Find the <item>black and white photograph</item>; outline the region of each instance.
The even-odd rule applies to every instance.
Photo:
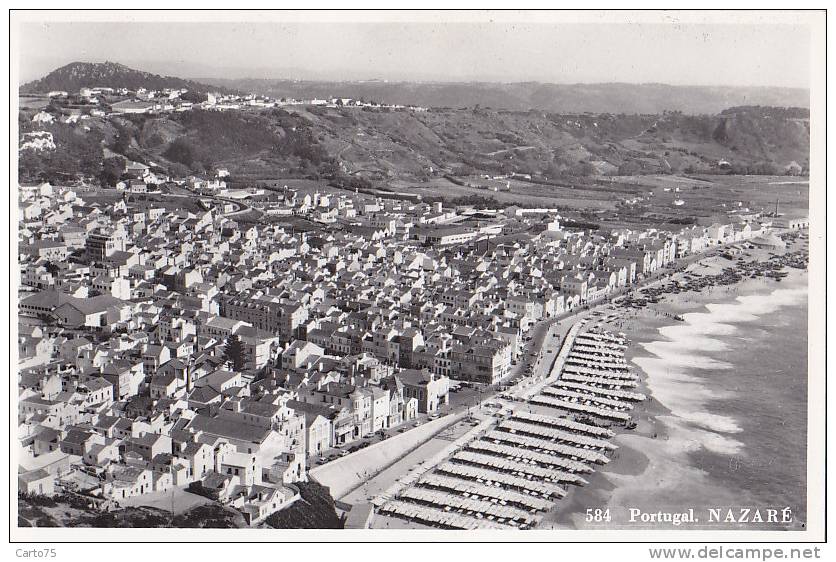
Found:
[[[817,542],[825,541],[825,10],[657,11],[420,10],[132,11],[11,10],[9,224],[10,277],[10,541],[385,541],[652,541]]]

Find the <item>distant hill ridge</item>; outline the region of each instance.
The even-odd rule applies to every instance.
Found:
[[[518,111],[533,109],[553,112],[659,114],[668,111],[679,111],[689,114],[715,114],[732,106],[746,106],[809,107],[809,91],[805,89],[762,87],[679,86],[652,83],[648,84],[609,83],[587,84],[554,84],[534,82],[508,83],[447,83],[364,81],[301,81],[274,79],[205,79],[217,84],[279,99],[283,97],[305,99],[339,96],[407,105],[459,108],[477,106]]]
[[[80,62],[73,62],[52,71],[43,78],[21,85],[20,93],[46,93],[53,91],[78,92],[81,88],[106,87],[135,89],[140,88],[153,89],[176,88],[199,92],[220,91],[225,93],[231,91],[229,88],[209,85],[176,77],[163,76],[133,69],[119,63],[111,62],[98,63]]]
[[[73,92],[85,87],[109,86],[136,89],[184,88],[202,93],[216,91],[223,93],[244,92],[270,96],[277,99],[286,98],[308,99],[341,96],[396,104],[456,108],[477,106],[503,110],[525,111],[532,109],[553,112],[659,114],[668,111],[679,111],[689,114],[716,114],[733,106],[765,106],[809,108],[809,91],[805,89],[769,87],[677,86],[656,83],[642,84],[612,83],[584,84],[556,84],[533,82],[505,83],[475,82],[393,82],[377,80],[361,81],[305,81],[282,79],[239,79],[207,78],[197,81],[136,70],[115,62],[94,63],[73,62],[54,70],[44,77],[21,86],[20,93],[45,93],[55,90]]]

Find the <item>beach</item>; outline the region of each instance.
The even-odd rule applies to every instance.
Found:
[[[609,464],[590,476],[588,486],[573,489],[546,517],[540,528],[642,528],[642,523],[629,520],[630,507],[648,512],[682,512],[692,507],[701,519],[686,528],[802,530],[806,520],[807,270],[790,269],[781,282],[769,277],[747,278],[735,284],[707,287],[700,291],[666,295],[657,302],[640,309],[619,308],[619,318],[605,328],[625,333],[631,341],[626,357],[641,377],[641,391],[650,397],[636,406],[633,416],[638,425],[634,430],[621,432],[614,440],[619,447]],[[792,522],[763,522],[741,521],[740,510],[788,509],[792,510]],[[688,271],[714,275],[731,262],[717,255],[692,265]],[[611,522],[586,522],[586,510],[610,508]],[[721,509],[723,521],[708,521],[708,509]],[[651,523],[645,528],[665,528],[665,524]],[[736,515],[728,519],[729,509]]]

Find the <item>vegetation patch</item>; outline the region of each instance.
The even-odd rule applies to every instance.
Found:
[[[304,483],[293,484],[300,490],[301,498],[290,506],[269,516],[266,521],[267,526],[278,529],[292,529],[296,528],[317,529],[343,529],[345,521],[337,515],[334,501],[327,488],[314,481]]]

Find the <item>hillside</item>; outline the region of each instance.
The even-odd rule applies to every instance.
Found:
[[[219,112],[199,110],[152,115],[93,117],[69,122],[58,107],[46,107],[55,117],[52,123],[32,122],[36,109],[21,111],[19,122],[23,140],[49,134],[56,148],[20,148],[20,168],[22,179],[62,178],[64,173],[101,178],[105,159],[117,156],[158,166],[176,177],[206,173],[223,166],[240,180],[286,177],[358,179],[363,184],[396,185],[400,182],[421,182],[443,174],[455,176],[519,173],[544,181],[573,182],[596,176],[709,173],[781,174],[794,161],[806,170],[809,165],[809,112],[805,109],[737,107],[712,115],[693,116],[677,112],[635,115],[495,111],[486,109],[431,110],[426,112],[297,106],[291,110],[276,108]]]
[[[753,105],[788,107],[809,107],[809,92],[804,89],[756,87],[729,87],[675,86],[663,84],[635,84],[615,83],[593,84],[552,84],[532,82],[520,83],[419,83],[372,81],[352,82],[339,82],[250,79],[229,80],[219,79],[205,79],[210,83],[278,98],[306,99],[338,96],[379,101],[394,104],[458,108],[476,106],[518,111],[537,109],[550,112],[626,113],[656,114],[668,111],[679,111],[689,114],[714,114],[732,106]]]
[[[734,171],[749,173],[778,173],[793,160],[806,167],[808,161],[809,125],[806,119],[807,111],[752,107],[740,107],[714,116],[691,116],[678,113],[665,113],[660,115],[568,114],[534,112],[504,112],[489,110],[458,110],[418,112],[384,112],[313,108],[303,114],[311,122],[328,154],[335,155],[348,172],[373,177],[424,177],[432,170],[449,171],[457,175],[471,170],[498,173],[514,172],[558,179],[565,177],[662,173],[717,173],[720,160],[728,161]]]
[[[335,507],[335,502],[328,489],[315,481],[300,482],[293,485],[300,490],[300,499],[290,506],[269,516],[265,523],[269,528],[282,529],[344,529],[344,521],[337,514]]]
[[[214,112],[201,110],[152,116],[148,115],[128,115],[105,117],[90,117],[75,122],[52,107],[47,107],[55,117],[51,123],[32,122],[35,110],[20,111],[19,123],[22,138],[19,165],[21,178],[65,180],[74,177],[102,178],[107,160],[118,158],[152,164],[176,177],[208,173],[220,165],[233,171],[277,175],[306,176],[335,170],[333,160],[318,143],[310,122],[302,117],[280,110]],[[25,140],[31,133],[50,135],[56,148],[41,149],[25,148]],[[108,177],[106,183],[113,183],[114,177]]]
[[[173,516],[170,512],[161,509],[147,506],[118,508],[107,511],[100,511],[90,506],[90,502],[83,497],[75,494],[63,494],[50,497],[18,495],[18,524],[23,527],[81,527],[104,528],[237,528],[245,526],[241,514],[215,503],[197,506]]]
[[[121,64],[109,62],[101,63],[73,62],[51,72],[44,77],[21,86],[20,92],[25,94],[46,93],[53,91],[77,92],[83,87],[102,87],[125,88],[132,90],[142,87],[155,90],[167,88],[186,89],[197,92],[202,92],[222,90],[227,91],[227,88],[221,88],[179,78],[159,75],[132,69]]]

